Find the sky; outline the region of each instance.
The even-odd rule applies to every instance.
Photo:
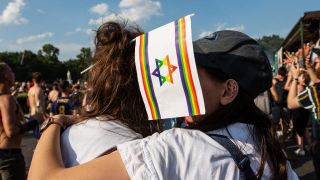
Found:
[[[5,51],[19,51],[30,50],[36,53],[44,44],[48,43],[52,44],[60,49],[59,60],[66,60],[76,57],[82,47],[93,47],[94,31],[103,22],[121,17],[139,25],[144,31],[148,31],[168,23],[186,15],[194,13],[196,15],[192,17],[192,32],[194,40],[218,30],[228,29],[241,31],[255,38],[275,34],[285,37],[298,20],[307,11],[313,11],[320,10],[320,0],[207,0],[110,0],[106,1],[96,0],[0,0],[0,52]]]

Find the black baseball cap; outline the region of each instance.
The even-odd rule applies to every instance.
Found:
[[[196,64],[205,67],[218,69],[231,78],[237,81],[242,89],[249,95],[254,98],[271,87],[272,83],[272,69],[269,61],[261,46],[259,45],[257,41],[246,35],[240,32],[228,30],[224,30],[215,32],[205,37],[195,41],[193,44]]]

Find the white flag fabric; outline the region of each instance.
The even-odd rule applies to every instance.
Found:
[[[191,28],[191,15],[190,15],[146,33],[136,38],[135,57],[135,61],[140,89],[148,116],[149,120],[163,119],[170,118],[187,116],[205,114],[205,108],[194,57]]]

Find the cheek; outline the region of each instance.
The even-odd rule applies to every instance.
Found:
[[[211,115],[218,109],[220,104],[220,100],[224,87],[223,83],[220,83],[212,79],[209,74],[207,74],[206,70],[202,68],[198,68],[199,79],[200,81],[206,111],[205,115],[201,116],[192,117],[187,121],[199,122],[203,120],[207,117]]]
[[[220,103],[219,101],[220,99],[221,90],[221,86],[219,83],[215,82],[208,77],[204,78],[201,78],[200,80],[203,96],[204,102],[205,104],[206,114],[211,114],[216,110]]]

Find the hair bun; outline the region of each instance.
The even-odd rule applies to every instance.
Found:
[[[98,46],[102,46],[106,45],[110,43],[116,42],[120,40],[122,33],[122,28],[119,23],[113,22],[107,22],[100,26],[98,30],[97,29],[96,41],[96,45]]]

